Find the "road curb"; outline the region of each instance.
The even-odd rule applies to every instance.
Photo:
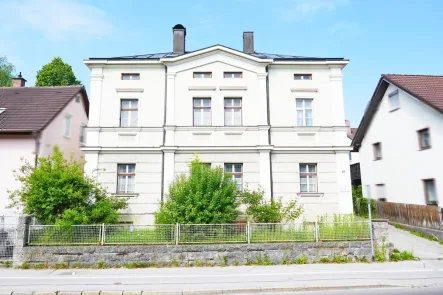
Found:
[[[402,286],[390,285],[375,284],[371,285],[355,285],[333,286],[309,287],[281,287],[283,288],[273,287],[250,288],[207,290],[193,290],[171,291],[142,291],[138,292],[130,291],[94,291],[72,292],[31,292],[1,292],[0,295],[29,295],[64,294],[73,293],[71,294],[92,295],[118,295],[127,294],[158,295],[212,295],[235,294],[277,293],[282,292],[318,291],[340,290],[378,288],[391,288],[400,287]]]

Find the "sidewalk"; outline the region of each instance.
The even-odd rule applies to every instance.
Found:
[[[179,292],[183,295],[189,291],[216,290],[215,294],[222,294],[222,290],[228,290],[233,293],[248,289],[251,293],[285,291],[307,288],[328,288],[335,287],[346,288],[358,286],[362,287],[399,286],[407,287],[430,286],[443,286],[443,261],[412,261],[410,262],[359,264],[323,264],[276,266],[255,266],[196,268],[116,269],[94,270],[18,270],[6,269],[0,271],[0,292],[21,291],[51,291],[118,290],[133,291],[137,290],[163,292]]]
[[[402,251],[411,251],[413,255],[423,260],[430,260],[443,259],[443,246],[438,243],[439,242],[432,241],[413,235],[409,232],[404,230],[398,229],[393,226],[389,226],[389,242],[394,244],[394,247]]]

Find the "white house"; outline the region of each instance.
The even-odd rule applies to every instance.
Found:
[[[201,161],[222,167],[236,179],[240,188],[247,186],[253,189],[261,186],[266,192],[266,197],[281,197],[285,200],[296,199],[305,206],[305,218],[312,219],[318,214],[352,213],[352,205],[349,169],[349,147],[344,117],[342,70],[349,62],[342,58],[317,58],[259,53],[254,50],[254,32],[243,32],[243,51],[217,45],[192,51],[185,51],[186,30],[181,24],[173,27],[173,51],[168,53],[102,58],[90,58],[84,61],[90,70],[91,84],[90,94],[91,114],[87,131],[86,172],[98,174],[98,180],[117,196],[128,197],[130,205],[123,218],[136,223],[150,224],[161,200],[167,198],[168,188],[175,176],[188,170],[187,165],[197,152]]]
[[[365,197],[385,200],[391,202],[414,204],[439,204],[443,191],[443,76],[401,75],[382,75],[352,143],[360,154],[360,161],[363,191]]]
[[[57,144],[67,157],[73,155],[78,161],[84,156],[81,147],[85,140],[85,128],[88,122],[89,101],[84,86],[38,87],[25,87],[26,80],[19,75],[14,81],[13,87],[0,87],[0,177],[1,181],[0,192],[0,215],[16,215],[15,210],[5,208],[9,205],[8,190],[12,191],[19,188],[21,184],[15,179],[13,171],[19,169],[25,159],[32,164],[36,162],[38,157],[48,156]]]

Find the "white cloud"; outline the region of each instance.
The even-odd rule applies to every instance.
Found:
[[[280,7],[279,10],[280,18],[285,21],[291,22],[304,21],[309,20],[318,13],[335,11],[337,7],[348,4],[348,0],[292,0],[290,1],[285,1],[285,4]]]
[[[7,12],[0,15],[0,19],[2,24],[0,27],[1,31],[14,32],[18,30],[29,29],[41,32],[48,38],[52,40],[59,41],[74,39],[88,39],[100,37],[105,35],[112,31],[113,27],[111,23],[107,20],[105,12],[89,4],[83,4],[70,0],[35,0],[15,1],[11,0],[0,3],[0,11]]]

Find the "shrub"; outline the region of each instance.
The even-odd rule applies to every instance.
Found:
[[[299,257],[293,262],[296,264],[306,264],[307,262],[307,257],[304,255],[303,255]]]
[[[233,222],[237,217],[239,213],[237,209],[238,205],[237,190],[236,183],[229,174],[225,174],[222,168],[212,168],[201,163],[197,156],[191,163],[189,167],[189,176],[182,174],[176,178],[169,188],[169,195],[166,201],[162,203],[160,209],[155,215],[155,222],[158,224],[172,224],[176,223],[185,224],[216,224]]]
[[[353,189],[353,208],[354,214],[363,217],[368,217],[369,215],[368,206],[368,202],[372,203],[371,204],[371,212],[372,218],[376,218],[376,201],[373,199],[369,199],[358,196],[361,194],[357,193],[354,194],[354,187]],[[359,189],[361,193],[361,186],[359,186]]]
[[[126,200],[112,197],[92,178],[85,176],[83,169],[84,161],[75,161],[72,157],[66,160],[57,145],[50,156],[39,158],[37,167],[27,162],[16,172],[16,179],[22,183],[21,188],[10,193],[11,207],[22,207],[24,213],[33,215],[41,222],[47,224],[58,224],[63,225],[109,223],[116,223],[119,218],[118,210],[126,208],[127,204]]]
[[[412,252],[406,251],[401,252],[397,249],[393,249],[393,250],[390,254],[390,261],[395,261],[393,262],[408,260],[418,260],[417,258],[413,256]]]
[[[279,223],[283,221],[292,221],[298,218],[303,212],[303,207],[299,206],[295,200],[289,201],[285,206],[280,198],[276,200],[273,199],[269,200],[264,200],[264,191],[260,189],[256,190],[250,190],[246,187],[243,192],[240,193],[241,202],[247,206],[246,214],[252,216],[254,222],[263,223]]]

